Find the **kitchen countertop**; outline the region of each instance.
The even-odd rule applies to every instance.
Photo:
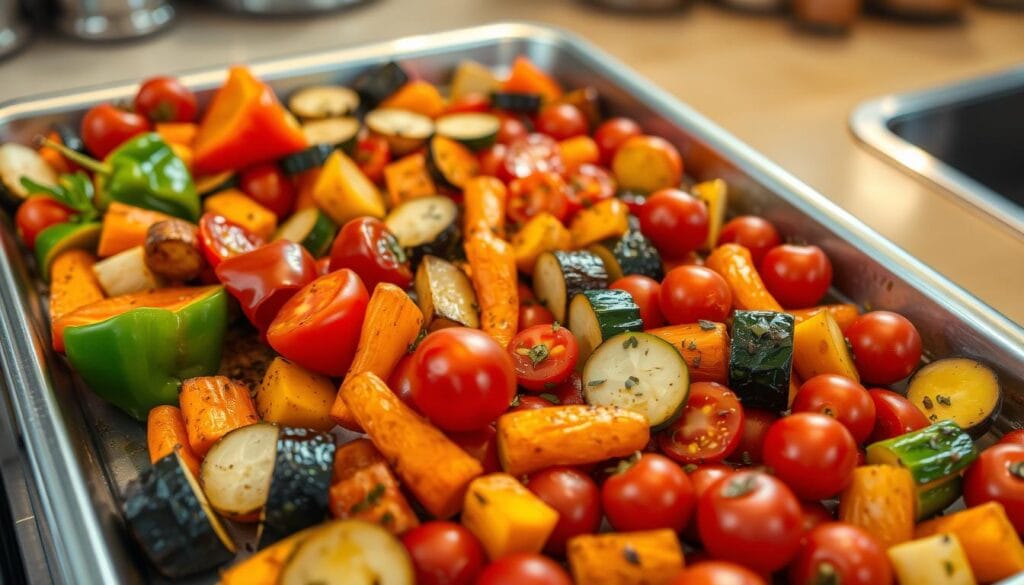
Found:
[[[920,23],[864,17],[848,36],[822,37],[797,31],[787,19],[741,13],[706,4],[652,16],[629,15],[598,9],[574,0],[379,0],[359,7],[327,15],[275,19],[230,15],[195,2],[179,3],[179,20],[171,30],[137,43],[92,45],[46,35],[35,40],[24,52],[0,63],[0,101],[38,93],[177,71],[339,47],[502,20],[531,20],[562,27],[589,39],[698,110],[830,198],[888,238],[1019,323],[1024,324],[1024,239],[974,210],[919,183],[857,145],[847,129],[847,116],[860,101],[883,94],[921,88],[997,71],[1024,61],[1024,13],[974,7],[959,23]]]

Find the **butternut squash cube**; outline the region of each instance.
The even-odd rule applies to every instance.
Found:
[[[214,213],[222,216],[266,240],[270,239],[277,227],[277,218],[275,214],[239,190],[233,189],[226,189],[206,198],[204,202],[204,211]]]
[[[312,190],[312,197],[317,206],[329,216],[337,225],[342,226],[350,220],[362,216],[381,218],[385,215],[384,199],[378,189],[349,157],[339,150],[335,150],[325,162]]]
[[[329,378],[305,369],[278,356],[268,368],[255,397],[257,411],[263,420],[289,426],[308,428],[328,432],[335,424],[329,414],[336,395],[336,388]]]
[[[471,482],[466,493],[462,515],[462,523],[479,538],[490,559],[495,560],[513,553],[525,552],[534,553],[540,552],[558,521],[558,513],[538,498],[511,475],[500,472],[480,477]]]
[[[794,330],[793,351],[793,365],[797,374],[805,381],[819,374],[838,374],[859,382],[859,376],[839,325],[829,311],[823,309],[796,325]]]
[[[987,583],[998,581],[1024,571],[1024,548],[1018,535],[1008,518],[1002,505],[997,502],[990,502],[917,525],[915,536],[920,538],[942,533],[954,534],[959,540],[978,582]]]
[[[888,548],[887,554],[893,566],[899,585],[976,585],[976,581],[964,551],[957,536],[949,534],[938,534],[910,541]]]

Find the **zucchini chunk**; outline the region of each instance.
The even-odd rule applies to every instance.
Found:
[[[293,93],[288,100],[288,109],[300,119],[313,120],[353,115],[359,107],[360,100],[358,95],[354,90],[341,86],[328,86],[322,85],[302,88]]]
[[[491,103],[493,107],[514,112],[527,113],[535,113],[539,111],[541,107],[543,99],[541,94],[513,92],[496,91],[491,94]]]
[[[216,174],[196,178],[195,185],[197,192],[200,196],[204,196],[223,191],[228,189],[237,188],[239,184],[237,174],[233,171],[226,171]]]
[[[934,485],[964,470],[977,458],[978,452],[970,436],[951,420],[946,420],[934,424],[928,427],[869,445],[866,451],[866,459],[868,464],[883,464],[901,466],[909,470],[918,486]]]
[[[607,290],[603,289],[582,292],[574,297],[570,305],[568,323],[570,329],[578,341],[579,349],[579,363],[583,364],[590,355],[603,341],[620,333],[644,330],[638,307],[628,291],[613,289]]]
[[[27,178],[41,185],[48,186],[53,186],[57,184],[58,178],[57,174],[43,158],[33,149],[17,143],[7,143],[0,146],[0,194],[8,206],[15,207],[29,196],[29,192],[21,183],[21,178]]]
[[[198,484],[176,451],[156,462],[127,487],[124,513],[130,532],[158,571],[169,578],[179,578],[211,569],[228,561],[235,555],[236,546],[210,506]]]
[[[352,117],[335,117],[308,121],[302,125],[302,131],[308,143],[312,145],[326,145],[340,149],[350,154],[354,151],[361,126],[358,120]]]
[[[352,87],[359,95],[362,101],[369,107],[374,107],[394,93],[409,81],[410,77],[400,65],[391,61],[363,72],[353,83]]]
[[[467,181],[479,174],[479,162],[470,150],[460,143],[450,138],[442,136],[434,136],[429,143],[427,165],[431,174],[440,185],[458,190],[462,190]]]
[[[479,318],[475,293],[468,276],[453,264],[431,255],[426,255],[420,264],[416,273],[414,285],[419,306],[425,318],[424,326],[431,331],[447,327],[459,326],[479,328]]]
[[[598,255],[604,263],[611,282],[626,276],[636,274],[647,276],[659,282],[665,277],[661,256],[651,241],[643,235],[639,229],[631,229],[621,237],[607,239],[589,246],[588,250]]]
[[[309,585],[315,583],[321,585],[414,585],[415,581],[412,565],[404,546],[384,528],[361,520],[336,520],[316,529],[299,544],[282,569],[278,583],[282,585]]]
[[[394,235],[405,250],[415,266],[422,257],[428,254],[443,258],[449,258],[459,249],[461,232],[458,215],[458,208],[452,199],[444,196],[431,196],[411,199],[394,208],[386,217],[384,222],[389,231]]]
[[[419,148],[434,134],[434,123],[432,119],[421,114],[407,110],[395,108],[380,108],[372,111],[367,114],[364,121],[368,129],[373,133],[380,136],[386,140],[393,154],[401,156]]]
[[[272,475],[258,533],[260,546],[270,545],[304,528],[321,522],[328,514],[328,497],[332,474],[334,454],[336,447],[333,436],[308,429],[280,427]]]
[[[932,421],[950,420],[976,438],[983,434],[998,412],[1001,404],[1001,389],[995,373],[985,365],[967,358],[946,358],[931,363],[923,367],[914,374],[909,383],[907,397]]]
[[[685,360],[673,345],[651,334],[639,332],[626,332],[607,338],[587,359],[582,378],[584,397],[589,405],[620,407],[646,416],[651,426],[659,430],[672,423],[682,412],[689,394],[689,374]]]
[[[322,257],[329,251],[338,228],[329,217],[316,207],[309,207],[296,212],[283,223],[273,238],[274,241],[282,239],[299,243],[316,258]]]
[[[466,112],[446,115],[437,119],[435,123],[437,134],[457,141],[471,150],[476,151],[482,150],[494,144],[501,124],[500,120],[497,116],[488,113]]]
[[[729,363],[729,386],[737,395],[745,407],[767,409],[780,414],[788,408],[789,385],[792,365],[793,349],[794,317],[789,314],[770,311],[734,311]]]
[[[542,253],[538,258],[534,270],[534,290],[538,300],[550,310],[558,322],[565,322],[569,302],[575,295],[587,290],[604,289],[609,285],[609,277],[604,264],[598,256],[588,251],[555,251]]]
[[[233,430],[218,440],[203,459],[201,470],[201,483],[212,507],[226,517],[237,520],[248,521],[255,520],[257,512],[265,505],[274,468],[279,428],[271,423],[258,423]]]
[[[916,491],[916,520],[920,521],[942,512],[959,499],[962,494],[962,477],[957,474],[944,480],[918,487]]]
[[[335,149],[333,145],[327,144],[315,144],[303,150],[286,156],[280,159],[280,165],[283,172],[287,175],[292,176],[300,174],[306,171],[322,167],[331,154]]]
[[[157,222],[148,228],[144,247],[145,253],[144,259],[147,266],[154,274],[174,281],[189,281],[199,276],[206,264],[199,248],[196,225],[181,219],[174,218]]]

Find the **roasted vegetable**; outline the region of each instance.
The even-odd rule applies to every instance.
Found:
[[[841,330],[829,311],[822,310],[795,325],[793,337],[793,367],[802,379],[807,380],[821,374],[837,374],[856,381],[860,379],[851,354]]]
[[[670,585],[683,568],[684,561],[682,548],[676,535],[670,529],[661,530],[577,536],[568,541],[568,560],[575,582],[590,585]]]
[[[539,553],[558,522],[559,514],[509,474],[495,473],[477,478],[470,484],[465,497],[461,521],[481,542],[489,558],[495,560],[513,553]]]
[[[477,298],[469,278],[456,266],[439,258],[429,255],[424,257],[416,273],[415,287],[420,309],[425,318],[425,324],[430,331],[446,327],[461,326],[476,328],[480,326]]]
[[[911,540],[914,536],[916,489],[912,475],[904,468],[887,465],[868,465],[855,468],[850,485],[840,494],[839,520],[862,528],[886,548]]]
[[[187,432],[181,411],[175,406],[164,405],[153,408],[149,413],[147,419],[147,445],[150,461],[153,464],[177,451],[183,462],[187,466],[194,476],[198,477],[200,472],[200,459],[193,451],[188,441]]]
[[[625,276],[636,274],[647,276],[660,282],[665,277],[661,257],[651,241],[644,236],[638,228],[628,231],[620,237],[604,240],[588,246],[588,250],[598,255],[602,260],[609,274],[609,280],[613,282]]]
[[[328,415],[336,394],[335,385],[329,378],[301,367],[280,357],[276,357],[267,370],[255,395],[255,405],[260,418],[266,421],[287,426],[306,428],[327,432],[334,426],[334,422]]]
[[[328,215],[336,225],[343,225],[348,221],[357,217],[366,216],[381,218],[385,215],[384,201],[376,186],[366,177],[353,160],[339,150],[335,150],[325,162],[313,187],[312,196],[317,206]]]
[[[779,312],[783,309],[766,288],[754,264],[749,250],[738,244],[729,243],[718,247],[706,258],[705,265],[721,275],[726,281],[732,293],[733,304],[735,308],[746,310],[772,311]]]
[[[647,333],[658,337],[672,344],[681,353],[688,367],[691,382],[716,382],[724,385],[728,384],[730,354],[730,339],[725,324],[703,321],[695,324],[680,324],[648,330]]]
[[[729,386],[737,395],[745,407],[766,409],[781,413],[788,408],[789,386],[793,354],[794,317],[788,314],[769,311],[735,311],[729,357]]]
[[[434,124],[430,117],[404,109],[386,108],[378,108],[368,113],[364,120],[367,127],[374,135],[379,136],[387,141],[390,150],[394,155],[402,156],[422,147],[434,132]]]
[[[429,140],[428,149],[427,166],[435,180],[441,185],[453,189],[463,190],[468,181],[479,174],[479,161],[467,147],[455,140],[437,134]]]
[[[425,154],[420,153],[413,153],[389,164],[384,169],[384,176],[387,189],[388,203],[392,208],[412,199],[434,195],[438,192],[427,167]]]
[[[330,510],[334,517],[342,519],[352,518],[375,523],[395,534],[399,535],[419,525],[419,521],[402,492],[397,480],[384,458],[368,439],[357,439],[338,448],[335,455],[333,481],[329,494]]]
[[[516,267],[512,247],[504,240],[486,231],[471,234],[465,242],[465,251],[471,270],[471,278],[480,310],[480,328],[493,337],[501,347],[507,347],[518,330],[519,304]]]
[[[12,142],[0,145],[0,200],[4,201],[9,207],[15,207],[29,197],[29,190],[22,184],[21,179],[26,178],[38,184],[46,186],[55,186],[58,181],[57,173],[38,152],[26,146]]]
[[[541,212],[530,219],[512,238],[511,242],[517,266],[519,270],[526,274],[532,274],[537,261],[540,255],[546,252],[562,251],[569,250],[571,246],[571,236],[568,230],[559,220],[549,213]]]
[[[283,239],[301,244],[313,257],[318,258],[324,256],[329,251],[338,231],[338,226],[333,223],[327,215],[314,206],[296,211],[283,223],[274,236],[274,240]]]
[[[49,314],[51,326],[51,339],[57,339],[56,324],[64,316],[80,308],[102,300],[105,296],[93,270],[96,259],[90,252],[80,249],[71,249],[65,251],[56,257],[51,267],[49,306]]]
[[[629,213],[627,205],[617,198],[610,198],[599,202],[588,208],[582,210],[575,215],[570,226],[570,231],[574,247],[583,248],[600,241],[608,239],[620,238],[628,232],[629,228],[628,217]]]
[[[501,83],[489,68],[475,61],[466,60],[459,63],[455,70],[452,79],[451,96],[454,101],[472,94],[487,96],[500,88]]]
[[[100,224],[95,222],[80,223],[68,222],[50,226],[46,228],[37,235],[35,242],[35,256],[40,275],[47,280],[51,274],[51,266],[55,258],[67,250],[76,249],[83,249],[91,252],[96,249],[101,229]]]
[[[957,537],[962,547],[976,579],[982,583],[992,583],[1012,576],[1024,571],[1024,548],[1002,505],[996,502],[989,502],[920,524],[915,531],[915,538],[923,538],[938,534],[951,534]]]
[[[271,211],[258,203],[250,197],[237,189],[229,189],[210,196],[205,199],[203,205],[204,212],[217,214],[243,227],[250,232],[265,240],[269,240],[277,227],[277,216]]]
[[[845,332],[847,328],[860,314],[858,307],[852,304],[832,304],[828,305],[821,305],[805,309],[798,309],[788,310],[787,312],[794,315],[798,324],[811,317],[822,310],[827,311],[834,319],[842,332]]]
[[[728,186],[721,178],[695,184],[690,191],[692,195],[703,201],[707,205],[708,215],[708,238],[704,248],[709,251],[714,249],[718,241],[719,235],[723,226],[728,203]]]
[[[534,291],[538,300],[548,308],[559,322],[566,322],[569,303],[575,295],[587,290],[604,289],[608,283],[608,274],[601,259],[596,255],[587,251],[568,252],[556,251],[543,253],[538,257],[534,270]]]
[[[191,446],[198,455],[204,456],[221,437],[238,428],[257,423],[259,420],[247,388],[243,385],[227,378],[219,376],[206,376],[187,379],[182,383],[179,399]]]
[[[409,81],[410,77],[399,64],[390,61],[363,72],[353,83],[352,87],[359,95],[364,103],[370,107],[374,107],[396,91]]]
[[[177,281],[187,281],[198,277],[206,265],[205,261],[200,251],[197,238],[197,230],[194,225],[179,219],[171,219],[155,223],[148,228],[145,245],[145,265],[155,274],[161,277]]]
[[[309,585],[314,583],[325,585],[414,585],[415,581],[412,564],[402,544],[385,530],[378,526],[357,520],[338,520],[317,528],[299,544],[281,571],[279,585]]]
[[[381,108],[398,109],[414,112],[432,118],[436,118],[442,114],[446,106],[445,100],[435,85],[424,80],[410,80],[379,104]]]
[[[266,502],[261,519],[258,537],[262,546],[272,544],[302,529],[320,523],[328,514],[328,491],[331,480],[335,450],[335,444],[332,436],[307,429],[281,427],[277,438],[276,453]]]
[[[296,548],[307,538],[321,527],[314,526],[291,536],[257,552],[252,556],[224,571],[220,576],[220,585],[278,585],[281,570]]]
[[[118,202],[111,203],[103,217],[97,253],[100,257],[110,256],[134,247],[145,245],[149,227],[158,222],[173,219],[172,217],[160,212],[132,206]]]
[[[302,130],[308,144],[313,145],[327,145],[333,148],[341,150],[351,155],[355,151],[357,140],[361,127],[359,120],[353,117],[335,117],[308,121],[302,125]]]
[[[203,489],[212,507],[219,513],[234,520],[250,522],[258,520],[258,513],[266,503],[275,461],[279,428],[271,423],[257,423],[237,428],[227,433],[214,444],[203,459],[201,477]]]
[[[138,246],[104,259],[94,264],[92,268],[94,274],[106,295],[112,297],[147,291],[157,289],[163,286],[165,280],[152,271],[147,264],[144,246]]]
[[[568,316],[568,325],[579,343],[579,363],[585,363],[595,349],[604,341],[622,333],[633,331],[642,331],[643,327],[638,307],[629,292],[617,289],[588,290],[576,295],[571,301]],[[609,359],[614,357],[621,358],[626,356],[612,353],[605,356]]]
[[[333,85],[319,85],[302,88],[292,93],[288,100],[288,108],[295,115],[303,119],[315,119],[332,118],[351,115],[355,113],[359,106],[360,101],[359,96],[355,91],[346,87]]]
[[[976,585],[976,581],[964,551],[957,537],[950,534],[939,534],[911,541],[889,548],[887,552],[900,585]]]
[[[967,358],[947,358],[927,364],[912,376],[908,387],[907,398],[932,421],[951,420],[974,436],[979,436],[987,430],[987,425],[997,414],[1002,401],[1001,389],[995,373],[983,364]]]
[[[476,151],[482,150],[494,144],[502,121],[496,116],[489,113],[465,112],[445,115],[437,119],[435,124],[438,135],[457,141],[471,150]]]
[[[471,234],[479,230],[504,238],[505,234],[507,192],[504,183],[493,177],[482,176],[473,178],[467,181],[463,194],[464,202],[464,233]]]
[[[403,203],[391,211],[384,220],[389,231],[397,238],[400,245],[405,248],[414,265],[418,264],[421,258],[428,254],[444,259],[450,258],[458,248],[460,237],[457,206],[450,198],[442,196],[433,196],[412,199]]]

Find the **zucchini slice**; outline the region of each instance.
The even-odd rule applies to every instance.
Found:
[[[334,455],[336,447],[333,436],[308,429],[281,427],[279,432],[272,475],[258,533],[260,546],[267,546],[307,527],[319,523],[326,517],[328,510],[328,494],[331,481]]]
[[[434,133],[435,127],[432,119],[421,114],[407,110],[395,108],[379,108],[368,113],[364,120],[368,129],[386,140],[393,154],[400,156],[408,153],[422,146]]]
[[[1001,390],[996,374],[985,365],[967,358],[946,358],[930,363],[916,372],[909,382],[907,398],[933,421],[950,420],[973,436],[978,437],[987,430],[988,423],[994,419],[1001,405]]]
[[[203,196],[238,187],[238,178],[235,172],[230,170],[215,174],[196,178],[195,185],[198,195]]]
[[[437,119],[435,123],[437,134],[457,141],[473,151],[483,150],[495,143],[501,123],[497,116],[488,113],[466,112],[446,115]]]
[[[300,119],[313,120],[353,115],[359,107],[360,100],[358,95],[354,90],[341,86],[326,86],[322,85],[303,88],[293,93],[288,100],[288,109]]]
[[[611,289],[585,291],[573,297],[569,309],[568,326],[578,341],[579,349],[579,363],[583,364],[590,355],[603,341],[620,333],[644,330],[638,307],[629,292],[623,290]]]
[[[647,276],[659,282],[665,277],[661,256],[651,241],[642,234],[639,229],[631,229],[621,237],[608,239],[591,245],[587,249],[599,256],[604,263],[609,275],[609,279],[613,282],[625,276],[635,274]]]
[[[354,151],[361,126],[358,120],[352,117],[335,117],[308,121],[302,125],[302,130],[308,143],[314,145],[325,144],[342,150],[350,154]]]
[[[98,244],[102,226],[99,222],[77,223],[68,222],[47,227],[37,236],[35,244],[35,255],[39,272],[47,282],[50,277],[50,267],[53,261],[59,254],[68,249],[79,248],[94,252]]]
[[[558,322],[566,322],[568,303],[575,295],[587,290],[604,289],[609,283],[609,277],[604,264],[598,256],[588,251],[556,251],[542,253],[538,258],[534,270],[534,290],[538,300],[548,308]]]
[[[493,107],[504,110],[531,114],[539,111],[541,107],[543,99],[541,94],[512,92],[496,91],[491,94],[491,103]]]
[[[363,73],[353,82],[352,87],[359,95],[362,101],[369,107],[374,107],[394,93],[409,81],[410,77],[400,65],[391,61],[368,70]]]
[[[156,462],[127,487],[124,509],[125,519],[134,538],[159,572],[170,578],[179,578],[211,569],[230,560],[235,554],[235,544],[208,503],[203,491],[176,451]]]
[[[282,569],[278,583],[286,585],[414,585],[415,579],[411,562],[404,546],[385,529],[377,525],[358,520],[336,520],[316,529],[299,544]]]
[[[334,145],[326,144],[316,144],[301,151],[286,156],[279,160],[283,172],[287,175],[292,176],[300,174],[306,171],[322,167],[331,154],[335,149]]]
[[[233,430],[216,442],[202,461],[201,480],[204,491],[212,507],[226,517],[237,520],[250,521],[257,519],[255,515],[266,503],[274,468],[279,428],[271,423],[258,423]]]
[[[583,370],[582,383],[585,401],[591,405],[621,407],[644,415],[656,430],[671,424],[681,413],[689,395],[689,373],[685,360],[673,345],[653,335],[640,332],[626,332],[608,338],[590,355]]]
[[[273,238],[274,241],[283,239],[299,243],[316,258],[322,257],[329,251],[338,228],[325,213],[315,207],[309,207],[296,212],[283,223]]]
[[[909,470],[918,486],[935,485],[964,470],[977,458],[978,452],[970,436],[951,420],[946,420],[934,424],[928,427],[869,445],[866,450],[867,464],[884,464],[904,467]]]
[[[450,258],[459,248],[461,232],[459,225],[458,208],[454,201],[444,196],[431,196],[411,199],[392,209],[384,221],[387,228],[397,238],[398,242],[406,251],[415,266],[423,256],[428,254],[443,258]]]
[[[429,143],[427,162],[428,168],[434,178],[440,185],[461,191],[468,181],[479,174],[479,161],[467,147],[453,139],[438,135],[433,137]]]
[[[780,414],[788,408],[789,386],[792,366],[793,348],[794,317],[789,314],[770,311],[734,311],[729,363],[729,386],[737,395],[745,407],[767,409]]]
[[[431,331],[447,327],[459,326],[479,328],[479,318],[475,293],[469,278],[464,272],[454,265],[434,256],[426,255],[417,270],[414,284],[418,304],[425,318],[425,327]]]
[[[29,196],[28,190],[20,183],[23,177],[45,186],[53,186],[57,184],[58,175],[42,157],[33,149],[17,143],[7,143],[0,146],[0,194],[8,206],[15,207]]]

